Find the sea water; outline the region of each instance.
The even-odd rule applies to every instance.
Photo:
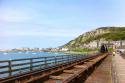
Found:
[[[0,61],[8,60],[21,59],[29,58],[44,57],[54,56],[58,56],[67,55],[64,53],[50,52],[30,52],[32,51],[23,52],[19,51],[21,52],[0,52]],[[11,62],[11,64],[13,64],[26,63],[30,60],[26,61],[21,61]],[[12,67],[12,69],[15,69],[30,66],[28,65],[23,65],[25,66],[20,66]],[[8,73],[4,74],[0,74],[0,78],[5,77],[6,77],[10,74]],[[8,67],[6,68],[0,68],[0,72],[5,71],[9,70],[8,69]],[[7,62],[3,63],[1,61],[0,66],[4,66],[9,64]],[[40,62],[42,63],[33,64],[34,66],[37,65],[42,64],[45,62]],[[17,71],[18,72],[13,72],[12,75],[14,75],[20,72],[20,71]],[[50,61],[53,62],[55,61]],[[23,71],[24,72],[27,70]],[[42,60],[41,58],[40,60]],[[48,62],[50,62],[49,60]],[[21,73],[22,71],[21,69]],[[29,69],[28,70],[29,72]]]
[[[16,59],[29,58],[41,57],[50,56],[56,56],[67,55],[64,53],[50,52],[32,52],[28,51],[26,52],[0,52],[0,60],[11,60]]]

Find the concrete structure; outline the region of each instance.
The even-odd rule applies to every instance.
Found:
[[[114,76],[114,81],[113,79],[114,82],[112,83],[125,83],[125,59],[123,58],[118,54],[116,54],[113,58],[113,62]]]

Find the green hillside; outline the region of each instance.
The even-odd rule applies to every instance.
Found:
[[[69,48],[76,48],[77,46],[77,48],[84,44],[90,43],[91,42],[95,40],[103,40],[101,39],[106,40],[115,40],[113,41],[120,40],[125,40],[125,27],[103,27],[99,28],[95,30],[88,32],[85,33],[79,36],[73,40],[70,41],[66,44],[60,47]]]

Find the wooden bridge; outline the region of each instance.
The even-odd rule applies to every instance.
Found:
[[[108,54],[103,54],[95,53],[97,54],[87,55],[70,55],[54,56],[44,57],[30,58],[22,59],[8,60],[0,61],[0,83],[80,83],[85,81],[85,80],[90,74],[100,63],[107,55]]]

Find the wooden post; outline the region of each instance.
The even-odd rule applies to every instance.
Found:
[[[9,76],[12,76],[12,71],[11,61],[12,60],[8,61],[9,68],[8,66],[9,73]]]
[[[78,60],[78,55],[76,55],[76,60]],[[79,56],[80,56],[80,55],[79,54]]]
[[[34,59],[30,58],[30,71],[34,70],[33,69],[32,66],[33,68],[33,60]]]
[[[68,54],[68,62],[71,60],[69,59],[70,57]]]
[[[63,62],[63,55],[62,57],[62,64]]]
[[[72,55],[69,55],[69,61],[71,64]]]
[[[45,67],[47,67],[47,57],[43,58],[45,59]]]
[[[73,61],[74,56],[72,55],[71,54],[72,58],[71,57],[72,60],[70,61]]]
[[[55,66],[57,63],[57,59],[55,55]]]

